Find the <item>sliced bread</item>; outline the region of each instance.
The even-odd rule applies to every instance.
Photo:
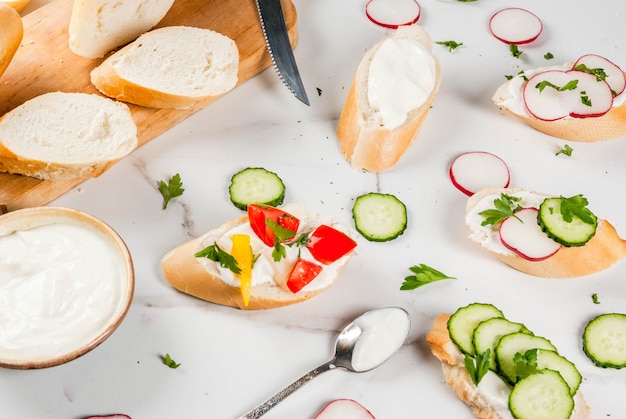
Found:
[[[94,94],[78,93],[50,92],[33,98],[4,115],[0,120],[0,172],[20,174],[46,180],[59,180],[97,176],[112,164],[132,151],[137,147],[137,128],[127,105]]]
[[[238,79],[239,57],[237,46],[233,40],[219,33],[206,29],[183,26],[172,26],[153,30],[142,35],[136,40],[109,57],[91,72],[91,81],[100,92],[112,98],[141,106],[163,108],[185,108],[206,106],[218,97],[234,88]]]
[[[377,172],[387,169],[395,165],[414,139],[434,101],[438,93],[441,77],[441,71],[438,60],[431,54],[432,42],[427,32],[418,25],[399,27],[393,34],[377,43],[363,58],[358,67],[339,119],[337,133],[341,152],[354,168]]]
[[[74,2],[69,25],[69,48],[77,55],[91,59],[104,57],[108,52],[133,40],[156,25],[166,14],[175,0],[127,0],[123,1],[111,0],[78,0]]]

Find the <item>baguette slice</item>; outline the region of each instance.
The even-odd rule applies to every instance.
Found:
[[[518,75],[499,86],[491,100],[504,111],[524,122],[536,130],[551,136],[569,141],[584,142],[594,142],[614,139],[626,136],[626,103],[614,107],[605,114],[598,117],[579,118],[569,117],[553,121],[545,121],[536,118],[523,109],[513,104],[512,95],[518,95],[521,99],[521,84],[519,79],[523,76]]]
[[[432,42],[427,32],[418,25],[398,27],[391,37],[382,40],[366,53],[358,67],[339,119],[337,133],[341,152],[353,167],[376,172],[385,170],[395,165],[414,139],[418,132],[423,121],[437,96],[441,79],[441,70],[438,60],[431,54]],[[415,41],[425,49],[425,56],[431,57],[433,66],[430,70],[431,74],[419,75],[434,80],[432,88],[421,104],[409,111],[404,122],[397,126],[394,124],[386,125],[380,110],[372,107],[368,97],[369,85],[370,66],[377,52],[387,39],[404,39]],[[389,103],[386,107],[395,107],[400,105],[401,99],[393,103]],[[394,75],[388,74],[387,79],[393,79]]]
[[[206,106],[220,96],[234,88],[238,81],[239,54],[236,44],[232,39],[211,30],[184,26],[171,26],[153,30],[142,35],[135,41],[113,54],[91,72],[91,80],[100,92],[112,98],[142,106],[161,108],[185,108]]]
[[[450,338],[447,325],[450,314],[441,314],[435,318],[432,329],[426,334],[426,340],[433,354],[441,363],[443,375],[446,382],[460,400],[467,404],[477,419],[508,419],[513,417],[508,410],[508,399],[495,399],[486,396],[494,392],[480,392],[478,387],[474,385],[465,367],[462,354]],[[570,419],[583,419],[590,418],[590,409],[580,388],[574,397],[575,407]]]
[[[584,246],[576,247],[568,247],[562,246],[553,256],[541,261],[529,261],[501,247],[494,248],[494,244],[484,232],[484,229],[474,215],[477,207],[487,197],[494,196],[498,197],[502,193],[512,195],[516,193],[525,192],[522,188],[486,188],[469,197],[466,208],[466,224],[471,233],[470,238],[488,250],[503,262],[517,270],[537,277],[566,278],[585,276],[608,268],[626,256],[626,241],[620,238],[614,227],[606,220],[599,219],[596,234]],[[531,192],[544,197],[548,197],[548,195]],[[494,201],[490,198],[490,202]]]
[[[10,5],[0,2],[0,32],[0,77],[9,65],[15,53],[19,47],[23,37],[23,25],[21,17],[17,11],[13,9]]]
[[[224,236],[227,232],[248,222],[248,217],[240,217],[208,232],[204,235],[182,244],[168,252],[163,258],[161,264],[162,270],[166,279],[173,287],[182,292],[216,304],[247,310],[256,310],[276,308],[302,302],[311,298],[330,288],[336,281],[341,270],[345,265],[350,256],[344,256],[345,260],[339,267],[334,277],[323,286],[315,288],[305,287],[297,293],[293,293],[276,282],[253,285],[249,302],[246,306],[241,295],[240,287],[231,285],[220,278],[219,270],[211,263],[195,257],[196,253],[212,243],[208,238],[218,238]],[[301,216],[292,211],[294,215]]]
[[[33,98],[4,115],[0,120],[0,172],[14,173],[46,180],[59,180],[97,176],[115,162],[137,148],[137,129],[127,105],[94,94],[78,93],[50,92]]]
[[[94,59],[104,57],[108,52],[133,40],[156,25],[166,14],[175,0],[75,0],[73,7],[69,25],[69,46],[72,52],[85,58]]]

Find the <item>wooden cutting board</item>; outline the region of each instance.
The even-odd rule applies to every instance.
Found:
[[[55,91],[97,93],[96,89],[90,83],[90,71],[102,61],[82,58],[72,53],[68,46],[68,26],[74,0],[55,0],[23,17],[24,34],[22,43],[8,68],[0,78],[0,116],[28,100],[46,92]],[[243,83],[272,64],[264,39],[254,0],[176,0],[171,9],[158,26],[184,25],[207,28],[231,37],[237,44],[240,56],[239,79],[238,84]],[[45,205],[87,179],[56,182],[39,180],[23,176],[0,173],[0,213],[21,208]],[[199,109],[179,110],[146,108],[129,104],[134,119],[137,124],[139,144],[143,145],[191,115]],[[297,43],[296,9],[290,0],[281,0],[292,48]]]

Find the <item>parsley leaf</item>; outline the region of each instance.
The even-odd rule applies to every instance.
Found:
[[[568,198],[560,197],[561,200],[560,211],[564,221],[568,223],[571,223],[574,217],[580,219],[583,223],[592,225],[596,223],[596,217],[587,207],[589,201],[580,194]]]
[[[547,87],[549,87],[553,88],[558,91],[574,90],[576,89],[578,84],[578,80],[571,80],[563,86],[558,86],[546,80],[542,80],[544,81],[539,82],[535,87],[539,89],[540,93]]]
[[[523,353],[518,352],[514,355],[513,360],[515,367],[515,376],[521,378],[526,377],[536,372],[537,370],[537,349],[531,349]]]
[[[519,50],[518,46],[514,44],[510,44],[509,47],[510,53],[511,51],[512,56],[518,59],[522,56],[523,52]]]
[[[165,358],[164,356],[162,360],[164,364],[170,368],[174,369],[178,368],[181,364],[182,363],[176,363],[171,357],[169,353],[166,353]]]
[[[574,149],[567,144],[565,144],[563,148],[556,153],[557,156],[561,154],[568,156],[571,156]]]
[[[477,386],[480,382],[489,369],[490,363],[490,354],[491,350],[487,349],[481,354],[477,354],[475,358],[465,353],[464,359],[464,363],[467,370],[474,385]]]
[[[548,53],[544,54],[544,59],[549,60],[554,58],[554,55],[550,52],[546,52]]]
[[[582,71],[596,76],[596,80],[599,81],[605,80],[607,77],[607,75],[603,68],[590,68],[588,67],[584,64],[579,64],[573,68],[573,70]]]
[[[478,214],[485,218],[481,224],[482,226],[495,225],[499,223],[510,216],[514,216],[519,220],[514,214],[523,207],[518,203],[521,199],[520,197],[510,196],[501,192],[500,198],[496,198],[494,201],[495,208],[482,211]]]
[[[436,44],[442,45],[447,47],[449,52],[451,52],[457,48],[463,45],[463,42],[459,43],[453,40],[448,40],[450,41],[437,41]]]
[[[182,195],[184,191],[182,182],[179,174],[178,173],[173,176],[166,182],[163,180],[160,181],[158,188],[160,192],[164,199],[162,209],[165,210],[170,200],[178,196]]]
[[[274,248],[272,252],[273,261],[277,262],[286,256],[286,250],[282,243],[294,237],[296,233],[293,231],[283,227],[278,223],[268,218],[266,221],[266,225],[271,229],[275,236],[274,243]]]
[[[206,247],[195,254],[195,257],[205,257],[213,261],[217,262],[223,267],[228,269],[235,274],[239,274],[241,270],[238,265],[236,259],[231,255],[222,249],[215,242],[214,244]]]
[[[600,304],[599,297],[598,299],[598,295],[599,294],[595,293],[593,294],[592,295],[592,302],[595,304]]]
[[[441,280],[448,279],[457,279],[447,275],[424,264],[420,264],[408,268],[416,275],[411,275],[406,277],[400,289],[403,290],[412,290],[427,284]]]

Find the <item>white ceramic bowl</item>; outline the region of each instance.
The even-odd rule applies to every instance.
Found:
[[[112,228],[97,218],[78,210],[56,207],[39,207],[13,211],[0,216],[0,367],[20,369],[44,368],[65,363],[90,351],[110,336],[123,320],[130,306],[134,291],[134,271],[131,256],[124,242]]]

